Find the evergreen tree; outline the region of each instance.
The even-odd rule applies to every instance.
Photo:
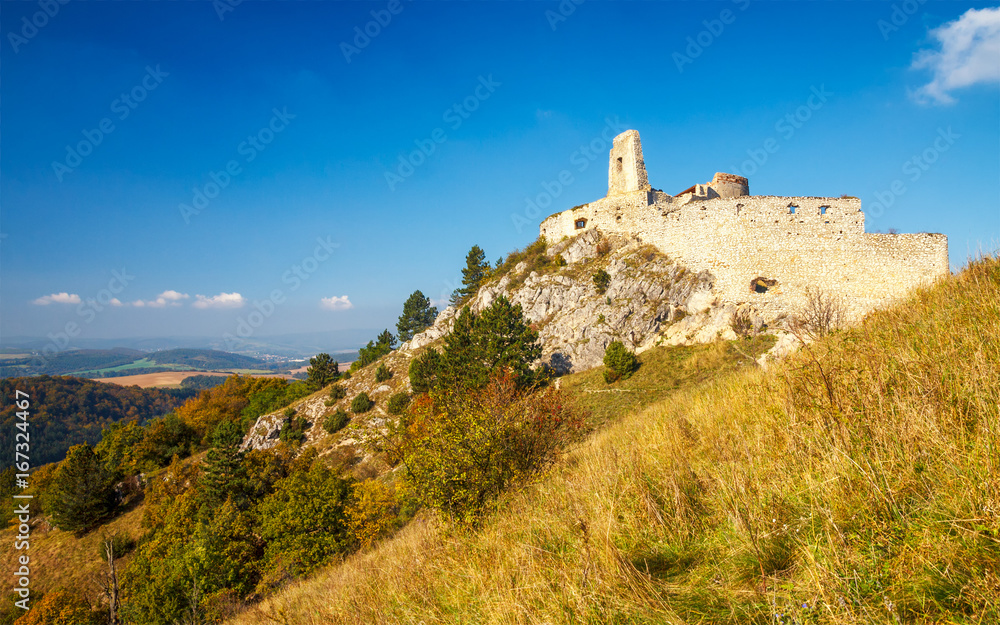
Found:
[[[412,388],[414,393],[425,393],[431,390],[437,381],[437,377],[440,367],[441,355],[436,349],[430,348],[422,355],[412,360],[409,369],[409,376]]]
[[[504,296],[500,296],[491,305],[478,314],[472,313],[468,307],[464,308],[456,320],[452,333],[447,336],[438,376],[441,384],[450,389],[469,388],[481,388],[487,383],[493,371],[499,369],[508,369],[518,384],[524,386],[533,381],[532,363],[541,356],[541,347],[538,341],[538,334],[526,324],[520,304],[514,305]]]
[[[367,345],[359,350],[359,358],[351,366],[351,371],[355,371],[377,360],[381,357],[391,352],[396,346],[396,337],[391,334],[387,328],[377,337],[376,341],[369,341]]]
[[[213,433],[213,446],[208,452],[202,466],[202,472],[199,478],[199,490],[201,501],[211,509],[215,509],[222,505],[231,496],[236,504],[241,505],[248,500],[246,493],[248,489],[246,474],[242,462],[243,455],[238,446],[242,440],[242,433],[237,423],[229,421],[219,424]]]
[[[397,347],[397,339],[387,328],[377,337],[376,346],[381,349],[385,350],[384,353],[388,353]]]
[[[404,304],[402,313],[397,322],[398,337],[400,341],[405,342],[410,340],[417,334],[421,332],[432,324],[438,313],[437,308],[430,305],[430,299],[417,289],[409,297]]]
[[[310,365],[307,371],[307,384],[314,390],[318,390],[336,381],[339,375],[339,363],[333,360],[329,354],[325,353],[321,353],[310,359]]]
[[[115,499],[112,476],[108,473],[102,460],[88,443],[71,447],[64,461],[59,464],[45,497],[45,508],[50,513],[54,525],[60,529],[81,534],[111,516],[115,507]]]
[[[481,283],[485,278],[490,268],[489,262],[485,260],[485,253],[478,245],[474,245],[470,250],[466,259],[466,267],[462,271],[463,275],[462,286],[453,293],[451,300],[451,304],[457,304],[476,294]]]

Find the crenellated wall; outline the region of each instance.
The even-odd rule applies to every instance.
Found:
[[[631,190],[550,216],[541,225],[539,233],[552,243],[593,228],[609,234],[635,236],[696,271],[709,270],[715,277],[715,291],[723,301],[739,304],[750,303],[768,318],[796,312],[803,306],[807,288],[816,288],[841,297],[853,320],[906,295],[916,286],[928,283],[949,272],[947,238],[940,234],[866,234],[860,200],[852,197],[831,198],[817,197],[742,196],[699,199],[687,193],[676,198],[654,190]],[[724,179],[718,173],[713,180],[733,185],[729,192],[735,195],[745,180]],[[616,156],[612,149],[612,167]]]

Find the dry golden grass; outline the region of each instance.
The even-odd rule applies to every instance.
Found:
[[[141,527],[142,505],[129,511],[97,529],[79,538],[72,533],[59,530],[47,524],[37,524],[32,527],[29,550],[15,551],[13,547],[17,530],[13,527],[0,530],[0,543],[4,546],[0,554],[0,570],[11,573],[19,568],[15,563],[19,556],[27,554],[30,558],[31,582],[32,593],[34,597],[59,588],[76,590],[97,606],[102,598],[102,585],[108,565],[100,558],[100,545],[105,536],[126,535],[138,541],[143,532]],[[131,554],[119,560],[118,571],[123,570]]]
[[[477,533],[462,533],[421,515],[392,539],[293,585],[232,620],[231,624],[430,623],[1000,623],[1000,261],[990,257],[914,296],[907,304],[871,315],[861,327],[832,335],[769,371],[742,370],[711,384],[684,388],[639,413],[625,415],[591,437],[544,480],[509,497],[502,510]]]

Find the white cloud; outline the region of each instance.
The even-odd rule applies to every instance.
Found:
[[[1000,7],[977,10],[972,8],[956,20],[944,24],[930,31],[930,36],[940,43],[940,50],[922,50],[916,54],[911,69],[925,69],[931,71],[932,80],[911,94],[921,104],[949,104],[956,101],[949,92],[957,89],[981,83],[1000,83]]]
[[[60,292],[40,297],[32,301],[33,304],[46,306],[53,303],[66,304],[77,304],[81,303],[81,299],[79,295],[75,294],[71,294],[64,292]]]
[[[232,293],[223,293],[210,297],[202,295],[196,295],[196,300],[192,305],[196,308],[202,309],[215,308],[239,308],[245,306],[245,298],[239,293],[234,292]]]
[[[157,296],[156,299],[147,301],[139,300],[134,301],[131,305],[137,307],[141,307],[160,308],[168,306],[181,306],[181,300],[187,299],[191,296],[187,294],[180,293],[174,290],[166,290]]]
[[[123,303],[117,298],[113,298],[109,301],[111,305],[117,307],[123,306]]]
[[[342,296],[334,296],[326,298],[322,298],[320,303],[322,308],[335,311],[348,310],[353,308],[353,305],[346,294]]]

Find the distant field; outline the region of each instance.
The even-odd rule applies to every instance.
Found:
[[[145,368],[161,368],[176,370],[189,370],[194,368],[183,365],[175,365],[159,364],[148,358],[143,358],[127,364],[100,369],[77,371],[69,373],[68,375],[83,376],[134,369]]]
[[[167,371],[163,372],[97,379],[95,381],[126,386],[136,385],[142,388],[161,387],[178,387],[183,379],[193,375],[228,376],[233,373],[221,372],[197,371]],[[285,374],[254,374],[253,377],[279,377],[288,379],[292,377]]]

